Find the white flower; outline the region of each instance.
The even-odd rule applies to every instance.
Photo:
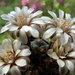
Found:
[[[48,39],[50,37],[54,42],[58,37],[63,45],[67,43],[70,38],[74,44],[75,42],[74,38],[75,40],[75,25],[72,24],[75,22],[75,18],[71,18],[71,15],[66,13],[65,15],[65,19],[64,16],[64,11],[60,10],[59,11],[59,17],[57,17],[55,13],[51,11],[48,11],[48,13],[54,18],[52,19],[48,17],[43,17],[41,18],[45,20],[44,21],[48,24],[47,29],[44,34],[43,37],[44,39]]]
[[[17,40],[16,40],[12,43],[9,39],[5,39],[5,41],[4,39],[1,46],[0,44],[0,75],[9,75],[8,73],[10,73],[10,75],[16,75],[21,75],[20,70],[19,68],[23,68],[23,67],[27,66],[28,62],[30,61],[28,57],[26,56],[29,56],[31,53],[28,47],[28,46],[21,47],[21,42]],[[25,48],[24,49],[24,47],[25,47]],[[25,69],[24,68],[24,70],[25,70]]]
[[[74,62],[73,61],[75,61],[75,51],[74,51],[74,44],[73,43],[68,43],[66,45],[63,45],[59,43],[59,40],[58,39],[51,45],[51,48],[47,51],[47,53],[49,56],[56,60],[57,64],[59,65],[59,71],[60,71],[60,73],[63,72],[63,74],[60,75],[65,75],[68,70],[67,69],[69,69],[70,71],[73,71],[74,70]],[[66,69],[66,68],[68,68]]]
[[[23,6],[21,10],[19,7],[15,7],[15,11],[11,11],[9,14],[5,14],[1,15],[2,19],[7,20],[8,21],[5,26],[1,29],[0,33],[2,33],[8,30],[10,33],[11,36],[13,31],[15,35],[14,34],[14,38],[20,37],[21,40],[23,44],[26,44],[28,40],[27,37],[31,36],[31,35],[36,38],[40,37],[39,36],[39,33],[40,29],[39,24],[43,24],[43,22],[41,18],[37,18],[37,16],[41,14],[42,12],[43,11],[39,10],[34,13],[31,13],[35,10],[32,8],[27,9],[29,8],[25,6]],[[18,35],[19,35],[18,37],[16,32],[18,31]]]

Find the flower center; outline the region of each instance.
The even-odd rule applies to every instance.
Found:
[[[7,52],[7,53],[4,57],[5,62],[10,63],[12,63],[15,57],[13,53],[14,52]]]
[[[68,27],[72,26],[73,25],[69,22],[66,22],[66,20],[62,20],[62,22],[60,26],[59,27],[65,31]]]
[[[72,24],[64,19],[56,21],[56,25],[55,26],[61,28],[63,30],[63,32],[70,33],[68,32],[70,30],[70,27],[72,26]],[[59,22],[57,23],[57,22]],[[59,23],[59,24],[58,24]]]
[[[16,24],[14,25],[18,26],[23,27],[21,26],[27,25],[27,20],[28,16],[27,16],[23,14],[24,15],[19,15],[16,20]]]

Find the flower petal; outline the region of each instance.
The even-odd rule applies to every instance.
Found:
[[[10,74],[13,75],[21,75],[21,73],[18,68],[17,66],[12,66],[10,70]]]
[[[57,19],[57,17],[55,13],[51,11],[48,11],[49,14],[55,19]]]
[[[40,25],[32,24],[31,23],[31,27],[33,27],[39,31],[39,33],[42,33],[42,31],[40,27],[38,26]],[[43,29],[43,26],[42,27]]]
[[[31,53],[29,49],[23,49],[19,54],[19,56],[29,56]]]
[[[11,44],[10,43],[6,43],[8,44],[5,44],[4,48],[6,51],[7,52],[12,51],[13,53],[13,49]]]
[[[20,26],[11,25],[9,27],[8,25],[9,31],[13,31],[18,29],[19,27]]]
[[[15,18],[16,16],[17,18],[16,13],[15,11],[11,11],[10,14],[11,15]]]
[[[31,18],[33,18],[41,14],[43,12],[40,10],[38,11],[37,11],[31,15]]]
[[[64,67],[65,63],[63,60],[59,59],[58,58],[57,62],[60,67]]]
[[[13,31],[9,31],[10,36],[14,39],[18,38],[18,36],[19,30],[15,30]]]
[[[22,29],[26,32],[30,31],[29,30],[29,26],[24,26],[20,29]]]
[[[8,43],[8,44],[12,45],[12,43],[10,39],[4,39],[2,42],[2,44],[3,46]]]
[[[69,20],[71,17],[71,15],[66,13],[65,16],[66,16],[66,20]]]
[[[7,15],[8,14],[5,14],[1,15],[2,19],[10,21],[12,19],[11,16]]]
[[[75,34],[75,29],[72,29],[70,32]],[[74,27],[75,26],[71,27],[74,28]]]
[[[4,75],[3,74],[2,70],[4,66],[1,66],[0,69],[0,75]]]
[[[50,28],[52,29],[48,29],[44,34],[43,37],[44,39],[48,39],[50,37],[55,33],[56,29],[54,28]]]
[[[40,18],[47,24],[50,23],[53,23],[53,20],[51,18],[44,16]]]
[[[70,35],[71,35],[74,45],[75,43],[75,34],[71,33]],[[75,32],[75,31],[74,30],[74,32]]]
[[[73,29],[75,29],[75,24],[70,27]]]
[[[3,67],[2,71],[3,75],[5,74],[6,75],[10,68],[10,65],[7,65]]]
[[[66,65],[69,70],[72,71],[74,70],[74,64],[69,60],[64,61],[66,62]]]
[[[21,41],[17,39],[13,42],[13,46],[15,51],[19,49],[21,45]]]
[[[67,43],[69,39],[69,35],[67,33],[63,33],[65,34],[62,34],[60,40],[62,45],[66,44]]]
[[[6,26],[4,26],[0,31],[0,33],[2,33],[8,30],[9,28]]]
[[[74,57],[75,59],[75,52],[71,52],[67,55],[70,57]]]
[[[71,21],[72,25],[75,21],[75,18],[74,17]]]
[[[65,66],[63,67],[59,67],[59,71],[60,75],[66,75],[68,71],[67,67]]]
[[[4,65],[5,63],[5,61],[4,63],[1,59],[0,62],[0,66]]]
[[[22,8],[22,12],[23,14],[28,15],[27,10],[28,12],[28,7],[27,6],[23,6]]]
[[[45,24],[43,20],[39,18],[35,18],[37,19],[33,19],[31,23],[38,24]]]
[[[59,59],[59,58],[54,51],[51,56],[53,59]]]
[[[19,7],[15,7],[15,10],[18,16],[19,15],[21,14],[21,9]]]
[[[0,57],[5,58],[3,57],[7,54],[5,50],[4,49],[0,49]]]
[[[30,64],[30,60],[29,57],[25,57],[27,56],[23,57],[20,57],[26,60],[28,64],[29,62]]]
[[[44,16],[42,16],[41,19],[50,21],[51,19],[51,18]]]
[[[32,36],[36,38],[40,37],[39,36],[39,31],[33,27],[29,27],[29,30]]]
[[[62,33],[63,31],[61,28],[57,27],[56,29],[56,33]]]
[[[28,41],[26,33],[23,29],[20,29],[19,35],[20,39],[23,44],[26,44]]]
[[[64,15],[64,11],[60,10],[59,11],[59,18],[62,19],[63,19]]]
[[[18,59],[15,61],[16,65],[20,66],[21,67],[28,65],[27,64],[26,60],[24,59],[18,58],[20,59]]]
[[[16,49],[15,56],[16,56],[22,51],[18,49],[17,51]]]
[[[35,10],[33,8],[29,8],[28,13],[30,14]]]
[[[53,49],[49,49],[47,52],[47,53],[50,57],[53,52]]]

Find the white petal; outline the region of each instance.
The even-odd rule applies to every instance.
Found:
[[[29,30],[29,27],[27,26],[23,26],[22,29],[26,32],[30,31]]]
[[[6,26],[4,26],[0,31],[0,33],[2,33],[8,30],[9,28]]]
[[[15,51],[19,49],[21,45],[21,41],[19,40],[14,40],[13,45]]]
[[[8,25],[9,31],[13,31],[18,29],[19,27],[20,26],[11,25],[9,27]]]
[[[10,70],[11,75],[21,75],[21,73],[18,68],[17,66],[12,66]]]
[[[71,17],[71,15],[66,13],[65,17],[66,15],[66,20],[69,20]]]
[[[40,18],[47,24],[48,23],[53,23],[53,20],[51,18],[44,16]]]
[[[65,63],[63,60],[59,59],[58,58],[57,62],[60,67],[64,67]]]
[[[40,37],[39,36],[39,31],[33,27],[29,27],[29,30],[32,36],[36,38]]]
[[[50,37],[55,33],[56,29],[54,28],[50,28],[52,29],[48,29],[44,34],[43,37],[44,39],[48,39]]]
[[[7,74],[8,70],[9,72],[10,66],[11,65],[7,65],[5,66],[4,66],[2,70],[3,74],[3,75],[6,74]]]
[[[72,71],[74,70],[74,65],[71,61],[67,60],[65,61],[66,63],[66,65],[69,70]]]
[[[12,43],[10,39],[4,39],[2,42],[3,47],[5,44],[11,44],[12,46]]]
[[[39,25],[33,24],[30,25],[39,31],[39,33],[42,33],[43,32],[41,28],[40,29]],[[45,28],[43,27],[42,27],[43,29]],[[44,26],[44,25],[43,24],[43,26]]]
[[[33,19],[31,23],[38,24],[45,24],[43,20],[39,18],[35,18],[37,19]]]
[[[19,15],[21,14],[21,9],[19,7],[15,7],[15,10],[18,16]]]
[[[75,52],[71,52],[67,55],[70,57],[75,57]]]
[[[51,18],[44,16],[42,16],[41,19],[45,20],[49,20],[50,22]]]
[[[29,57],[25,57],[27,56],[21,58],[25,59],[27,62],[28,63],[30,63],[30,61]]]
[[[63,67],[59,67],[59,71],[60,75],[66,75],[68,71],[67,67],[65,66]]]
[[[13,49],[11,44],[10,43],[6,43],[8,44],[5,44],[4,48],[6,51],[7,52],[12,51],[13,53]]]
[[[33,12],[35,10],[33,8],[29,8],[28,12],[29,14]]]
[[[67,33],[63,33],[61,36],[60,40],[62,45],[66,44],[67,43],[69,39],[69,35]]]
[[[11,16],[7,15],[8,14],[3,14],[2,16],[1,14],[2,19],[10,21],[11,20],[12,20]]]
[[[50,28],[54,28],[54,26],[53,25],[49,25],[45,28],[49,29]]]
[[[55,19],[57,19],[57,17],[55,13],[51,11],[48,11],[49,14]]]
[[[65,46],[65,53],[67,53],[71,50],[72,46],[71,48],[71,43],[69,41]]]
[[[26,44],[28,41],[26,33],[23,29],[20,29],[19,35],[20,39],[23,44]]]
[[[6,54],[6,50],[2,49],[0,49],[0,57],[4,58],[4,57]]]
[[[14,39],[18,38],[18,34],[19,30],[15,30],[13,31],[9,31],[10,36]]]
[[[25,49],[21,50],[21,52],[19,54],[19,56],[29,56],[31,53],[29,49]]]
[[[2,70],[4,66],[1,66],[0,69],[0,75],[4,75],[3,74]]]
[[[52,54],[53,53],[53,49],[49,49],[47,52],[47,54]]]
[[[75,24],[70,27],[73,29],[75,29]]]
[[[56,59],[60,59],[59,58],[54,51],[52,54],[52,58]]]
[[[40,10],[38,11],[36,11],[36,12],[32,14],[31,18],[33,18],[41,14],[43,12]]]
[[[64,31],[62,29],[57,27],[56,29],[56,33],[62,33]]]
[[[0,66],[4,65],[5,63],[5,61],[4,63],[1,59],[0,62]]]
[[[63,19],[64,15],[64,11],[60,10],[59,11],[59,18],[62,19]]]
[[[71,35],[74,45],[75,43],[75,34],[71,34],[73,33],[69,34]]]
[[[22,8],[22,12],[23,14],[28,15],[27,10],[28,12],[28,7],[27,6],[23,6]]]
[[[70,32],[75,34],[75,29],[71,30]]]
[[[71,21],[71,23],[74,23],[75,22],[75,18],[74,17]]]
[[[22,51],[18,49],[18,50],[15,51],[15,56],[16,56]]]
[[[75,44],[73,43],[71,43],[71,49],[69,50],[73,50],[75,46]]]
[[[27,64],[26,60],[24,59],[18,58],[20,59],[18,59],[15,61],[16,65],[20,66],[21,67],[28,65]]]
[[[26,49],[30,49],[27,45],[23,45],[23,43],[20,47],[20,50]]]
[[[13,15],[14,19],[15,18],[17,13],[15,11],[11,11],[10,14]]]

